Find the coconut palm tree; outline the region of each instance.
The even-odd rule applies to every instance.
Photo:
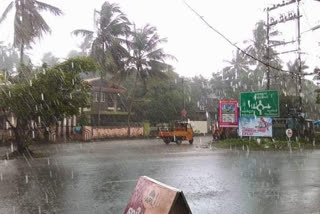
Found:
[[[229,82],[230,80],[231,87],[235,87],[238,89],[241,85],[241,81],[246,80],[251,71],[249,67],[248,57],[241,52],[240,50],[236,50],[232,60],[231,61],[225,60],[229,65],[225,67],[224,71],[224,78],[228,78]]]
[[[87,49],[91,47],[91,56],[96,60],[100,67],[100,78],[103,79],[105,78],[106,74],[112,74],[114,78],[120,75],[125,68],[125,58],[128,58],[128,54],[127,50],[123,46],[126,41],[126,36],[130,30],[130,23],[125,14],[121,11],[120,7],[116,4],[112,4],[108,2],[104,2],[102,6],[100,11],[95,10],[94,15],[95,31],[93,31],[82,29],[75,30],[71,33],[76,36],[80,35],[84,37],[84,41],[80,47],[82,50],[82,54]],[[100,89],[98,100],[99,100],[98,107],[98,125],[100,125],[100,105],[101,87]]]
[[[133,88],[131,92],[128,111],[128,136],[130,133],[130,119],[133,105],[135,98],[136,89],[138,80],[142,80],[145,89],[146,89],[147,79],[152,76],[160,76],[164,77],[166,76],[163,72],[168,68],[168,64],[165,63],[165,59],[175,59],[172,55],[166,54],[162,48],[159,48],[159,45],[168,41],[164,38],[160,38],[155,27],[147,25],[140,29],[134,28],[130,35],[130,39],[127,43],[130,56],[127,71],[133,74]]]
[[[301,66],[298,59],[297,59],[293,61],[295,62],[289,61],[287,64],[287,68],[290,73],[288,76],[287,74],[286,83],[289,86],[287,87],[286,88],[287,94],[292,95],[294,95],[294,92],[293,92],[295,89],[295,96],[299,96],[299,79],[298,75],[300,71],[300,69],[303,74],[305,70],[309,68],[306,64],[306,62],[305,61],[301,61]]]
[[[124,13],[123,13],[118,5],[113,3],[105,2],[102,6],[100,11],[94,10],[95,24],[95,31],[88,30],[82,29],[75,30],[71,33],[77,36],[79,35],[84,37],[84,41],[81,47],[82,51],[87,48],[91,47],[91,54],[93,58],[97,61],[102,69],[102,75],[109,73],[113,74],[118,73],[124,68],[124,62],[123,60],[124,56],[127,56],[127,51],[123,46],[126,40],[126,36],[130,30],[129,25],[131,24]]]
[[[48,4],[35,0],[12,0],[7,7],[3,13],[0,18],[0,24],[5,20],[9,12],[15,7],[14,26],[14,39],[13,46],[20,49],[20,63],[23,63],[24,48],[31,48],[31,44],[34,43],[36,38],[41,38],[43,35],[43,33],[50,33],[51,29],[41,15],[40,12],[47,11],[51,13],[56,16],[62,15],[62,11],[58,8]]]

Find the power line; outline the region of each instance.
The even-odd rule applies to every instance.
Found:
[[[258,62],[262,64],[275,70],[287,73],[289,73],[296,74],[293,72],[284,70],[273,66],[259,59],[248,53],[244,50],[242,49],[234,43],[233,44],[229,38],[228,40],[228,38],[213,27],[194,9],[184,0],[183,0],[184,4],[194,13],[212,30],[218,34],[223,38],[230,44],[236,48],[238,50],[244,54],[248,56]]]

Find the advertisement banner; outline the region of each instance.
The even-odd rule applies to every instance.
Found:
[[[261,117],[257,118],[251,117],[240,117],[239,120],[239,136],[245,137],[243,136],[262,137],[272,137],[272,118],[268,117]]]
[[[220,100],[219,103],[219,126],[222,127],[238,127],[238,102],[235,100]]]

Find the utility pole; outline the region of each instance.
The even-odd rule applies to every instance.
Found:
[[[182,81],[183,93],[183,109],[185,109],[185,92],[184,81],[184,77],[182,77]]]
[[[272,41],[276,43],[271,45],[273,46],[272,47],[278,46],[282,45],[282,46],[293,43],[297,42],[298,48],[295,50],[286,51],[274,54],[273,55],[285,54],[293,52],[298,52],[298,59],[297,57],[298,65],[298,70],[299,71],[291,73],[296,76],[295,77],[297,84],[296,88],[297,96],[299,96],[299,105],[298,109],[301,113],[302,111],[302,78],[304,75],[301,68],[302,67],[301,58],[301,40],[300,23],[300,19],[302,16],[300,14],[300,1],[302,0],[292,0],[285,2],[284,0],[281,4],[277,4],[272,6],[265,9],[267,13],[267,58],[268,62],[267,71],[267,89],[269,89],[270,85],[270,69],[269,65],[270,61],[270,34],[270,27],[275,26],[279,24],[284,23],[288,21],[297,20],[297,31],[298,36],[297,37],[297,41]],[[297,7],[296,12],[291,12],[287,14],[281,14],[279,20],[273,20],[275,19],[268,17],[270,16],[269,12],[276,9],[290,5],[296,3],[297,3]]]
[[[298,40],[298,61],[299,65],[298,66],[298,79],[299,103],[299,110],[301,114],[302,112],[302,77],[301,60],[301,45],[300,47],[301,41],[300,23],[300,1],[298,0],[297,3],[297,15],[298,17],[297,22]]]
[[[269,53],[270,48],[269,45],[270,47],[269,31],[269,8],[267,8],[267,90],[271,89],[270,88],[270,51]]]

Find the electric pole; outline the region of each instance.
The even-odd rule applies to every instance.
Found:
[[[269,45],[270,47],[269,31],[269,8],[267,8],[267,90],[271,89],[270,88],[270,54],[269,49],[270,49]]]
[[[270,52],[270,28],[279,24],[284,23],[288,21],[297,20],[297,41],[273,41],[272,47],[278,46],[282,46],[293,43],[297,42],[297,46],[298,46],[296,50],[291,50],[278,53],[272,55],[272,56],[281,54],[285,54],[293,52],[297,52],[298,54],[297,60],[298,64],[298,71],[292,71],[297,83],[297,95],[299,98],[299,105],[298,110],[302,113],[302,78],[304,75],[301,68],[302,67],[301,58],[301,43],[300,20],[301,17],[300,12],[300,0],[291,0],[286,2],[284,1],[280,4],[274,5],[265,9],[267,13],[267,69],[267,89],[271,88],[270,87],[270,57],[271,59]],[[285,14],[281,14],[279,19],[275,20],[274,18],[270,18],[269,12],[276,9],[290,5],[296,3],[297,3],[296,13],[292,12]]]
[[[302,77],[301,60],[301,46],[300,48],[301,40],[300,23],[300,1],[298,0],[297,3],[297,15],[298,17],[297,22],[298,40],[298,74],[298,79],[299,103],[299,110],[301,114],[302,112]]]

